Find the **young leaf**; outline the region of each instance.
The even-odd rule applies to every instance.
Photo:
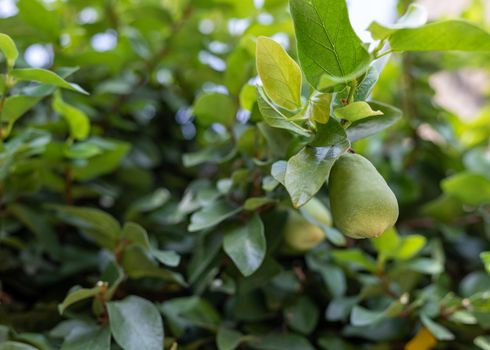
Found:
[[[82,140],[86,139],[89,135],[90,131],[90,121],[87,115],[82,111],[64,102],[61,97],[61,94],[57,93],[54,98],[53,103],[53,109],[64,117],[68,124],[70,129],[70,133],[73,138],[77,140]]]
[[[402,116],[402,112],[398,109],[392,106],[377,102],[370,101],[369,103],[372,109],[381,111],[383,115],[364,118],[353,123],[350,126],[346,131],[350,141],[353,142],[358,140],[375,134],[395,124]]]
[[[308,103],[308,108],[307,106],[306,114],[310,120],[312,120],[321,124],[324,124],[328,122],[330,115],[330,106],[332,99],[332,94],[328,93],[322,93],[315,91],[315,92],[310,99]]]
[[[471,23],[460,20],[447,20],[428,24],[418,28],[410,28],[397,30],[388,38],[392,51],[475,51],[486,52],[490,51],[490,34],[483,29]]]
[[[245,276],[250,276],[259,268],[263,261],[266,251],[266,242],[264,234],[264,227],[259,215],[255,214],[245,225],[234,228],[225,233],[223,244],[223,247],[228,256],[232,259],[240,271]]]
[[[352,79],[367,69],[370,61],[370,55],[352,28],[349,19],[345,0],[291,0],[290,5],[297,38],[299,59],[307,80],[317,89],[321,89],[322,76],[328,81],[344,82]]]
[[[274,103],[285,109],[292,110],[298,109],[301,105],[301,86],[302,74],[298,65],[287,53],[282,46],[273,40],[262,36],[257,39],[257,46],[256,59],[257,71],[264,87],[266,93]]]
[[[490,251],[488,251],[480,253],[480,257],[484,265],[486,271],[490,274]]]
[[[107,303],[107,307],[112,335],[118,344],[125,350],[138,350],[142,349],[149,350],[161,350],[164,339],[163,323],[158,310],[154,304],[147,300],[136,296],[130,296],[121,301]]]
[[[310,136],[310,132],[291,121],[270,103],[264,92],[262,88],[258,86],[257,89],[258,92],[257,97],[257,101],[260,112],[263,117],[265,122],[271,127],[283,129],[288,130],[298,135],[309,137]]]
[[[370,105],[366,102],[362,101],[358,101],[349,104],[343,107],[337,108],[334,110],[334,114],[337,118],[346,120],[352,123],[353,122],[369,117],[383,115],[383,112],[379,110],[373,110]]]
[[[6,35],[7,34],[0,33],[0,50],[6,58],[7,64],[9,67],[13,67],[18,56],[18,51],[14,41],[12,40],[10,36]]]
[[[104,288],[105,288],[103,284],[99,284],[94,287],[89,289],[84,288],[80,288],[70,291],[61,304],[58,305],[58,309],[60,314],[61,314],[71,305],[81,300],[93,297],[99,293]]]
[[[61,77],[55,73],[51,71],[39,68],[25,68],[23,69],[15,69],[11,71],[12,76],[18,80],[23,81],[33,81],[45,84],[52,85],[70,90],[75,91],[88,95],[88,92],[76,84],[67,82]]]

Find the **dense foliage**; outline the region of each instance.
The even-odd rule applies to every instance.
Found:
[[[107,0],[17,1],[18,13],[0,21],[0,350],[94,349],[155,350],[229,349],[298,350],[321,349],[490,349],[490,225],[490,103],[467,120],[435,104],[430,79],[436,72],[470,68],[488,72],[490,60],[490,37],[480,1],[472,2],[459,19],[428,23],[424,9],[400,0],[399,11],[406,14],[391,26],[374,23],[368,28],[376,42],[365,45],[351,27],[345,0]],[[39,49],[48,56],[45,68],[30,68],[29,57],[39,55]]]

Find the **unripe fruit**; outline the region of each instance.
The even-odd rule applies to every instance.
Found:
[[[399,213],[397,199],[382,176],[378,172],[376,168],[365,158],[357,154],[345,153],[335,163],[331,170],[328,186],[333,219],[335,226],[348,236],[356,239],[377,237],[395,224]]]
[[[322,202],[316,198],[313,197],[312,199],[308,201],[305,205],[301,207],[301,211],[315,220],[319,223],[328,226],[332,226],[332,218],[330,213],[328,209],[324,206]]]
[[[313,248],[323,241],[326,237],[324,231],[318,226],[311,223],[296,211],[290,211],[284,233],[284,239],[288,247],[297,252],[304,252]],[[315,198],[312,198],[309,202],[302,207],[301,211],[308,216],[319,223],[324,225],[331,226],[332,221],[330,213],[326,207],[321,202]]]

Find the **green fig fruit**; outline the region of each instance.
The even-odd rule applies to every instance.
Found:
[[[318,226],[310,222],[296,211],[291,210],[289,214],[284,233],[284,239],[287,245],[292,251],[299,252],[304,252],[313,248],[323,241],[326,237],[324,231]],[[313,198],[301,208],[301,212],[318,223],[328,226],[332,226],[332,219],[329,211],[318,199]]]
[[[345,235],[356,239],[377,237],[395,224],[399,214],[397,199],[383,178],[369,160],[357,154],[344,153],[335,163],[331,170],[328,186],[333,220],[336,227],[342,231]]]

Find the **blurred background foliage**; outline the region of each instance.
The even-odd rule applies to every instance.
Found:
[[[294,31],[286,0],[70,0],[60,1],[1,1],[0,31],[13,38],[20,52],[17,68],[44,67],[89,91],[90,95],[22,81],[10,90],[11,96],[23,96],[10,118],[1,119],[0,186],[0,325],[0,349],[109,349],[110,329],[114,338],[110,348],[149,349],[163,339],[162,315],[166,349],[344,349],[489,349],[490,311],[490,258],[482,252],[490,250],[490,126],[489,79],[490,57],[488,53],[409,53],[393,55],[380,77],[371,97],[402,108],[404,116],[395,126],[375,136],[353,143],[353,148],[373,162],[395,192],[401,206],[398,226],[377,240],[353,241],[326,227],[328,240],[306,253],[284,252],[282,231],[291,208],[287,194],[271,179],[269,158],[283,159],[298,149],[294,143],[270,144],[282,136],[257,126],[261,118],[256,102],[255,40],[258,35],[272,36],[295,57]],[[263,218],[268,253],[259,269],[245,278],[222,248],[223,237],[234,229],[226,219],[246,220],[249,214],[237,214],[244,203]],[[477,0],[463,2],[455,14],[429,14],[465,18],[489,29],[489,2]],[[136,345],[123,336],[141,330],[126,323],[156,324],[156,331],[144,334]],[[409,1],[383,3],[402,14]],[[437,1],[424,1],[425,5],[437,7]],[[325,190],[317,198],[326,204]]]

